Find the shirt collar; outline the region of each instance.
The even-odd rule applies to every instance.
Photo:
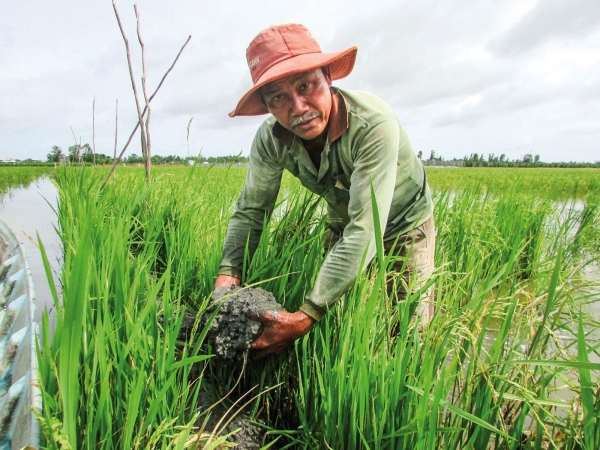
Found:
[[[329,144],[333,143],[336,140],[348,129],[348,112],[346,102],[341,92],[333,87],[331,88],[332,96],[332,105],[329,120],[328,138]],[[286,146],[290,147],[293,141],[295,134],[286,129],[276,121],[273,127],[273,135]]]

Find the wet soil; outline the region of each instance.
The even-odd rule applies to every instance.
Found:
[[[232,368],[239,367],[252,357],[250,346],[264,330],[260,321],[252,320],[249,316],[255,317],[266,311],[278,311],[283,310],[272,294],[260,288],[252,288],[231,286],[231,288],[216,289],[211,298],[212,305],[201,319],[200,330],[214,316],[205,340],[211,347],[211,352],[219,362]],[[218,381],[213,379],[209,381],[209,377],[205,374],[201,393],[197,406],[200,411],[210,411],[209,419],[203,424],[204,418],[199,419],[198,427],[203,425],[206,432],[216,432],[221,436],[237,430],[229,439],[237,449],[258,449],[262,447],[266,429],[254,423],[261,423],[261,419],[251,418],[247,412],[240,410],[241,406],[256,393],[250,393],[228,412],[230,407],[240,396],[233,394],[223,401],[217,385]],[[177,338],[182,341],[187,341],[197,320],[195,313],[186,312]],[[200,376],[194,373],[193,377]]]
[[[212,347],[217,358],[227,361],[236,362],[241,362],[248,356],[252,343],[259,337],[263,330],[262,324],[256,320],[252,320],[249,316],[255,317],[267,311],[278,311],[283,310],[272,294],[260,288],[243,288],[233,286],[229,288],[220,288],[215,291],[211,298],[214,306],[208,311],[209,315],[205,315],[204,320],[209,320],[211,312],[218,308],[218,312],[211,324],[207,336],[207,341]]]
[[[234,444],[234,449],[258,449],[262,447],[265,434],[265,429],[254,423],[265,423],[259,419],[252,419],[248,413],[241,408],[244,403],[252,397],[252,393],[245,397],[236,405],[232,407],[234,401],[239,399],[233,396],[224,400],[219,398],[218,389],[210,382],[205,379],[201,382],[203,383],[198,402],[198,406],[201,411],[209,411],[208,421],[204,415],[197,421],[196,426],[201,427],[207,432],[212,432],[222,436],[232,433],[228,440]]]

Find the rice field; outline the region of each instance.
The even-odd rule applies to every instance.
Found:
[[[411,321],[418,293],[401,303],[387,297],[386,285],[392,258],[381,254],[330,313],[289,352],[234,368],[218,364],[204,340],[206,330],[198,326],[188,344],[176,341],[184,310],[205,311],[218,268],[229,215],[245,178],[245,167],[155,168],[153,183],[147,185],[141,169],[120,168],[105,190],[98,191],[107,169],[60,168],[53,175],[61,196],[57,213],[65,255],[61,283],[53,292],[58,316],[54,337],[45,317],[39,355],[44,404],[42,423],[47,448],[228,448],[230,422],[241,408],[265,431],[262,443],[265,448],[474,449],[600,449],[600,404],[598,310],[598,279],[583,275],[597,268],[600,251],[600,171],[537,169],[434,169],[427,172],[434,193],[437,240],[435,287],[437,308],[434,320],[423,332]],[[297,310],[323,262],[324,222],[322,204],[290,177],[285,177],[278,207],[253,259],[246,262],[244,283],[256,284],[273,293],[287,310]],[[198,407],[208,385],[231,411],[214,429],[207,426],[212,408]]]
[[[488,190],[499,193],[518,187],[524,193],[535,195],[542,194],[549,198],[563,200],[582,198],[597,195],[600,190],[600,170],[593,169],[523,168],[519,169],[503,168],[471,168],[465,169],[457,168],[428,168],[427,171],[431,187],[438,191],[457,190],[468,188],[476,188],[482,190]]]
[[[46,167],[14,167],[0,166],[0,200],[8,193],[10,189],[25,188],[33,181],[41,176],[52,172],[52,168]]]

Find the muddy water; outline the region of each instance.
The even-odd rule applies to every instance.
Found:
[[[584,269],[583,277],[592,282],[588,290],[588,294],[591,300],[590,303],[586,306],[586,310],[595,320],[600,321],[600,262],[597,262],[588,266]],[[600,341],[600,329],[597,328],[591,331],[591,337],[597,339],[595,340]],[[591,362],[600,363],[600,358],[597,354],[593,353],[588,355]]]
[[[600,321],[600,265],[596,262],[585,267],[581,276],[589,283],[585,293],[589,300],[583,306],[583,311],[593,317],[594,320]],[[550,400],[557,401],[564,403],[565,407],[555,409],[554,413],[559,417],[567,418],[568,412],[567,406],[573,402],[577,396],[576,392],[570,388],[566,383],[554,383],[555,388],[550,394]],[[576,333],[574,334],[565,329],[558,329],[555,333],[558,343],[573,359],[577,359],[577,331],[578,323],[572,323],[571,328]],[[600,329],[597,328],[593,329],[586,329],[586,340],[591,347],[593,342],[600,343]],[[484,339],[484,345],[488,350],[493,345],[497,337],[497,333],[491,329],[487,329]],[[575,369],[571,369],[562,373],[566,376],[575,384],[579,378],[579,375]],[[557,345],[551,341],[548,350],[549,354],[548,359],[552,359],[557,351]],[[600,358],[596,353],[592,352],[587,355],[590,362],[595,363],[600,363]],[[526,342],[521,345],[521,351],[525,351],[530,342]],[[592,377],[597,377],[597,372],[593,371],[591,373]]]
[[[61,264],[60,259],[62,254],[59,240],[55,230],[56,217],[52,209],[57,207],[57,189],[48,177],[43,177],[33,182],[28,188],[10,190],[0,201],[0,216],[13,230],[24,247],[32,273],[36,294],[35,304],[36,308],[35,320],[39,322],[46,306],[51,313],[54,307],[40,252],[36,242],[38,233],[43,243],[54,274],[54,280],[58,280]]]

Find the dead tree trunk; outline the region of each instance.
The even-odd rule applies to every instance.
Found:
[[[143,120],[142,112],[140,104],[134,75],[131,60],[131,58],[128,40],[125,34],[116,5],[115,0],[112,0],[113,7],[117,20],[125,45],[129,71],[133,91],[138,115],[138,121],[140,129],[142,153],[146,162],[146,176],[148,183],[150,180],[150,172],[149,161],[147,157],[147,142],[146,131]]]
[[[188,158],[190,157],[190,153],[189,138],[191,124],[193,120],[194,117],[192,117],[188,123],[187,130],[187,140],[188,154]]]
[[[104,180],[100,189],[101,191],[106,185],[115,171],[117,165],[125,153],[138,128],[142,128],[143,122],[139,117],[138,113],[138,121],[132,131],[119,156],[114,159],[110,172]],[[146,101],[146,105],[143,110],[141,116],[144,117],[151,101],[158,92],[165,81],[165,80],[179,59],[183,51],[190,41],[193,36],[189,36],[177,54],[174,61],[165,73],[151,96]],[[121,33],[125,42],[125,48],[127,52],[127,59],[129,66],[129,72],[132,77],[132,83],[134,87],[134,94],[136,94],[136,103],[139,112],[139,104],[137,100],[137,96],[133,79],[131,67],[131,60],[129,54],[129,45],[125,36],[115,1],[116,0],[112,0],[113,5]],[[116,147],[117,139],[115,135],[115,157],[116,155]],[[142,135],[142,143],[146,140]],[[142,145],[142,154],[144,151],[144,145]],[[144,91],[144,98],[146,98],[146,94]],[[118,108],[118,99],[117,101],[117,110]]]
[[[100,189],[102,190],[106,185],[108,181],[111,177],[115,170],[117,165],[123,156],[135,134],[140,126],[139,121],[135,126],[122,150],[119,155],[114,161],[110,171],[103,183]],[[189,35],[187,39],[179,51],[170,67],[163,76],[160,82],[152,95],[150,96],[149,101],[151,102],[158,92],[163,84],[165,80],[174,67],[183,51],[191,39]],[[147,110],[145,107],[143,113],[142,111],[142,116],[144,116]]]

